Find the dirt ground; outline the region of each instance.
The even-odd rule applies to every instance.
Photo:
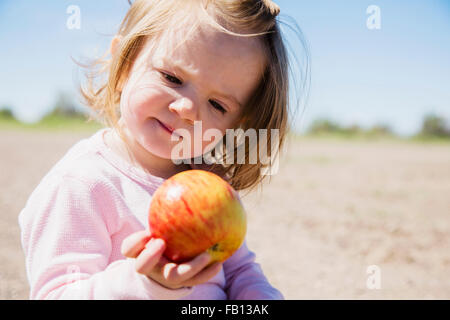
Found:
[[[262,190],[242,196],[249,216],[248,245],[256,253],[257,259],[271,283],[282,291],[286,299],[450,299],[450,145],[436,145],[393,142],[357,142],[310,139],[299,139],[289,144],[287,157],[281,159],[279,171],[266,182]],[[91,133],[58,133],[2,131],[0,139],[1,168],[0,179],[0,299],[28,299],[28,289],[17,217],[31,192],[49,169],[75,142]]]

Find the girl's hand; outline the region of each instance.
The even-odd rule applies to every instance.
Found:
[[[128,236],[122,243],[121,251],[124,256],[131,258],[136,258],[136,272],[143,274],[167,288],[171,289],[175,289],[194,286],[206,282],[220,271],[222,263],[215,263],[206,267],[210,261],[210,255],[206,252],[199,255],[190,261],[181,264],[177,264],[170,261],[162,255],[165,249],[164,239],[152,238],[148,231],[139,231]]]

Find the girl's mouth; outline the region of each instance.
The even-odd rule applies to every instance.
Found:
[[[167,125],[166,125],[162,122],[157,119],[156,119],[159,124],[160,124],[162,128],[170,134],[174,134],[174,135],[179,137],[179,135],[178,134],[173,132],[174,130],[174,129]]]

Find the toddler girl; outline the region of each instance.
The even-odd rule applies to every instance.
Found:
[[[282,293],[270,285],[245,242],[226,262],[209,265],[210,256],[205,252],[185,263],[177,264],[167,260],[163,254],[166,245],[162,239],[153,238],[147,227],[147,215],[153,192],[169,177],[179,172],[196,168],[211,171],[226,179],[237,191],[253,187],[262,182],[264,163],[249,163],[249,151],[245,153],[245,161],[227,165],[222,162],[207,163],[198,161],[216,146],[222,144],[223,156],[230,152],[230,142],[225,138],[227,129],[269,129],[267,144],[281,147],[287,130],[287,58],[276,18],[279,8],[272,1],[252,0],[136,0],[131,6],[111,43],[109,59],[101,58],[92,66],[101,65],[100,70],[88,76],[88,82],[81,92],[87,103],[106,124],[106,128],[75,144],[45,176],[29,198],[19,217],[31,299],[283,299]],[[180,141],[189,148],[189,157],[172,152]],[[209,129],[215,129],[219,134],[208,140],[202,134]],[[95,87],[94,76],[107,74],[105,82]],[[270,129],[278,130],[277,141],[271,141]],[[201,142],[196,131],[201,123]],[[194,141],[192,149],[189,142],[192,136]]]

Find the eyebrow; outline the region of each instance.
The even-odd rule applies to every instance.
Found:
[[[167,61],[167,60],[163,58],[160,60],[164,63],[163,64],[171,66],[175,71],[180,73],[181,74],[191,75],[191,73],[185,70],[179,65],[175,63]],[[232,101],[240,108],[242,108],[242,104],[232,95],[221,93],[217,91],[213,91],[214,94],[220,96],[224,98]]]

